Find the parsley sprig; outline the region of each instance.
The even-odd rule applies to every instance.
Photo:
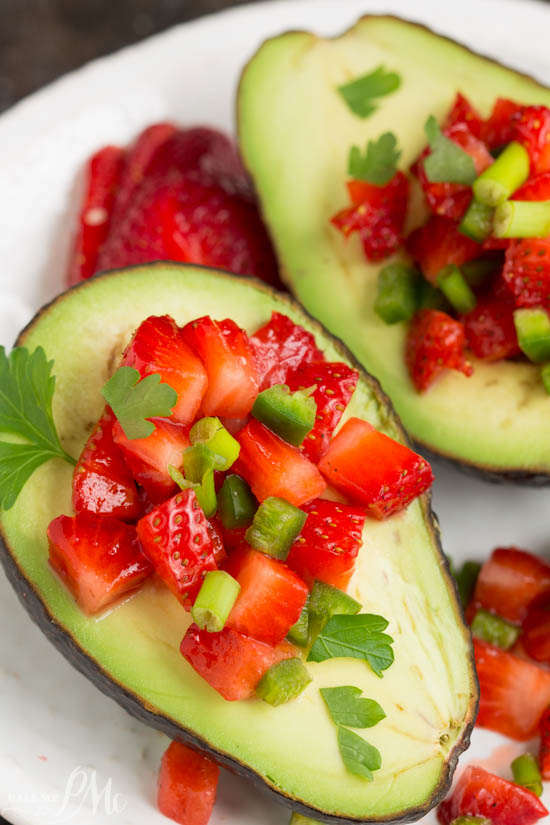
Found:
[[[382,671],[390,667],[394,660],[394,655],[391,645],[394,639],[383,632],[388,627],[388,621],[381,616],[373,614],[359,614],[355,615],[336,615],[332,617],[318,635],[309,653],[308,661],[321,662],[331,658],[353,658],[366,660],[377,676],[382,677]]]
[[[167,417],[171,415],[172,409],[177,402],[178,398],[176,391],[169,385],[161,382],[161,376],[156,373],[151,374],[140,380],[140,373],[134,368],[127,366],[123,366],[118,369],[104,386],[101,393],[112,409],[128,439],[140,439],[151,435],[155,428],[154,424],[147,419],[158,417]]]
[[[397,164],[401,155],[401,151],[397,149],[397,140],[393,132],[386,132],[379,137],[377,141],[369,140],[363,155],[358,146],[352,146],[349,153],[348,164],[348,173],[353,179],[360,180],[379,186],[383,186],[393,178],[397,170]]]
[[[426,176],[430,182],[444,182],[471,185],[477,177],[475,165],[471,156],[457,144],[442,133],[435,117],[431,115],[426,122],[425,129],[431,151],[429,155],[423,160]]]
[[[338,729],[337,735],[339,748],[344,763],[348,771],[369,781],[373,779],[373,772],[381,767],[382,760],[381,755],[377,748],[357,734],[346,728],[350,727],[362,729],[372,727],[379,723],[386,715],[381,707],[376,701],[366,698],[361,698],[361,689],[351,686],[323,688],[320,692],[332,719]]]
[[[381,65],[371,72],[343,85],[338,87],[338,91],[352,112],[360,118],[367,118],[377,110],[376,100],[393,92],[399,87],[401,81],[400,77],[396,72],[388,71]]]

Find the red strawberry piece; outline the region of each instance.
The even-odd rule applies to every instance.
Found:
[[[512,197],[513,200],[529,201],[539,201],[550,200],[550,172],[543,172],[533,176],[517,190]]]
[[[48,527],[49,561],[54,570],[61,576],[81,608],[88,614],[95,614],[128,592],[136,589],[153,571],[149,561],[141,552],[135,528],[113,518],[82,512],[72,517],[63,515],[54,519]]]
[[[179,651],[199,675],[228,701],[244,700],[253,696],[256,686],[268,669],[282,660],[299,656],[298,650],[292,645],[285,641],[274,647],[246,636],[228,627],[218,633],[209,633],[192,624],[183,639]]]
[[[365,522],[365,513],[363,508],[354,507],[329,500],[317,499],[302,508],[308,516],[300,535],[294,543],[287,559],[288,566],[293,570],[311,587],[315,580],[319,580],[345,591],[354,571],[357,556],[362,545],[362,532]]]
[[[125,151],[115,146],[107,146],[95,153],[89,160],[86,171],[86,190],[79,217],[77,233],[69,265],[67,281],[70,286],[92,276],[96,270],[99,252],[108,235],[110,226],[116,193],[124,163]]]
[[[178,400],[172,412],[172,418],[179,423],[190,425],[194,420],[199,410],[208,382],[206,371],[200,359],[186,343],[183,332],[169,315],[149,317],[141,323],[123,356],[122,364],[137,369],[142,378],[151,374],[160,374],[162,382],[170,385],[178,393]]]
[[[530,158],[532,173],[541,173],[550,171],[550,108],[540,105],[523,107],[520,113],[514,117],[513,128],[513,139],[521,143],[526,149]]]
[[[209,758],[189,748],[180,742],[174,741],[169,745],[162,758],[158,780],[157,805],[161,814],[182,825],[208,825],[215,804],[219,774],[219,767]]]
[[[193,491],[187,490],[180,492],[156,508],[138,522],[137,530],[144,552],[151,561],[158,575],[186,608],[190,608],[201,586],[206,571],[217,569],[213,546],[208,527],[208,523]]]
[[[480,767],[469,765],[461,773],[451,795],[438,808],[438,819],[441,825],[449,825],[454,820],[462,816],[477,816],[489,819],[492,825],[532,825],[539,819],[547,815],[548,811],[535,794],[523,787],[495,775]]]
[[[382,520],[407,507],[410,502],[429,488],[433,481],[431,467],[424,459],[409,448],[377,430],[367,422],[356,418],[349,418],[333,439],[328,450],[319,463],[319,468],[329,483],[351,500],[364,506],[369,516]]]
[[[183,452],[190,444],[188,436],[188,428],[165,419],[151,419],[156,428],[150,436],[140,439],[128,439],[119,423],[114,424],[113,434],[114,440],[123,452],[125,460],[136,481],[144,487],[153,504],[160,503],[174,493],[177,487],[170,476],[168,468],[170,464],[179,469],[183,461]]]
[[[273,385],[286,383],[288,374],[306,363],[324,361],[324,354],[317,348],[313,334],[296,324],[287,316],[277,312],[273,312],[270,321],[255,332],[250,341],[256,358],[261,390]]]
[[[456,96],[453,105],[448,114],[445,123],[445,129],[459,124],[465,125],[476,138],[480,138],[483,122],[481,116],[466,97],[459,92]]]
[[[406,242],[407,250],[418,263],[427,280],[435,285],[438,275],[445,266],[453,264],[459,267],[468,261],[472,260],[480,255],[481,248],[479,244],[459,232],[455,223],[447,218],[439,216],[432,216],[426,224],[411,233]]]
[[[514,301],[510,296],[497,298],[490,294],[479,298],[476,307],[463,318],[467,346],[476,357],[490,362],[505,358],[510,358],[520,353],[513,314],[515,309]]]
[[[545,662],[550,665],[550,610],[546,609],[535,609],[528,614],[523,624],[521,640],[528,655],[537,662]]]
[[[222,538],[225,550],[230,554],[242,545],[245,540],[245,534],[248,528],[247,527],[239,528],[225,528],[219,517],[215,515],[214,519],[214,523]]]
[[[210,520],[207,523],[207,527],[212,544],[212,551],[218,568],[226,560],[227,556],[225,549],[222,532],[218,523],[214,521]]]
[[[550,239],[525,238],[512,240],[507,247],[503,272],[503,278],[515,300],[516,305],[520,307],[533,307],[540,306],[550,310]]]
[[[286,382],[291,390],[304,389],[316,386],[313,396],[317,406],[316,418],[314,428],[306,437],[301,447],[302,452],[315,464],[329,447],[330,439],[346,408],[355,390],[359,373],[342,362],[321,362],[317,364],[304,364],[287,376]]]
[[[504,98],[498,98],[494,105],[490,116],[487,121],[483,124],[481,132],[481,139],[487,143],[490,149],[499,149],[514,139],[514,122],[519,116],[523,107],[519,104]]]
[[[208,376],[208,387],[202,401],[202,409],[205,415],[235,418],[243,418],[249,413],[259,391],[259,384],[255,358],[246,332],[229,319],[214,322],[208,315],[187,324],[183,329],[183,338],[203,362]]]
[[[474,369],[464,356],[465,340],[465,333],[463,324],[441,311],[425,309],[419,312],[414,316],[407,332],[406,345],[406,362],[412,382],[419,392],[425,392],[446,369],[455,369],[469,377]]]
[[[543,712],[550,704],[550,671],[542,668],[537,665],[478,639],[474,639],[474,648],[477,672],[480,685],[480,703],[477,724],[498,732],[513,739],[524,741],[535,735]]]
[[[282,497],[297,507],[321,495],[326,485],[316,466],[311,462],[296,448],[284,441],[254,418],[236,437],[241,447],[240,454],[232,469],[247,480],[255,496],[260,502],[270,496]]]
[[[347,184],[353,206],[340,211],[331,219],[331,223],[347,237],[354,232],[359,233],[367,259],[373,262],[382,260],[395,252],[402,242],[402,232],[406,214],[409,188],[408,180],[402,172],[398,172],[385,186],[377,186],[361,181],[354,180]]]
[[[252,549],[245,544],[231,555],[225,566],[225,570],[241,584],[241,590],[225,625],[243,634],[271,645],[275,645],[282,641],[292,626],[298,621],[308,595],[308,588],[302,579],[285,564],[260,552]]]
[[[546,781],[550,780],[550,707],[544,711],[539,724],[540,739],[539,758],[539,765],[542,777]]]
[[[488,560],[483,565],[477,580],[473,601],[476,609],[483,608],[494,612],[511,622],[520,623],[525,619],[530,609],[550,598],[550,565],[540,558],[532,554],[514,547],[496,548]]]
[[[141,505],[135,483],[131,473],[124,460],[123,452],[113,439],[113,427],[116,420],[110,408],[106,408],[102,416],[92,432],[82,452],[73,474],[73,507],[76,513],[85,511],[102,515],[109,515],[124,521],[137,520],[141,513]]]

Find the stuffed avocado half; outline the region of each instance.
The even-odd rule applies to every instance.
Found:
[[[346,206],[346,166],[351,146],[361,147],[392,131],[402,152],[398,168],[407,172],[427,144],[424,126],[431,114],[441,123],[459,91],[486,117],[497,98],[504,96],[525,104],[550,104],[550,90],[531,79],[481,56],[416,24],[391,17],[366,16],[342,36],[329,40],[304,32],[289,32],[266,42],[244,70],[239,88],[238,115],[241,149],[260,196],[264,216],[271,231],[286,282],[301,303],[333,333],[339,335],[367,370],[380,380],[412,438],[430,450],[497,479],[506,478],[547,483],[550,475],[550,435],[546,426],[550,400],[541,383],[537,366],[521,360],[506,360],[490,363],[473,358],[473,374],[469,377],[448,369],[425,394],[415,390],[404,361],[406,323],[385,324],[374,310],[380,264],[367,262],[358,235],[345,239],[330,222],[336,211]],[[399,76],[399,87],[375,102],[375,111],[362,118],[353,113],[338,92],[338,88],[381,67]],[[419,186],[413,182],[405,230],[409,232],[424,222],[427,212]]]
[[[448,787],[459,753],[467,747],[476,709],[477,689],[470,639],[439,543],[438,529],[425,494],[401,513],[382,522],[367,518],[358,565],[349,586],[349,594],[361,602],[364,611],[387,616],[396,660],[380,679],[364,662],[344,658],[309,664],[312,681],[298,699],[276,708],[256,699],[229,703],[205,683],[183,659],[178,646],[192,619],[166,588],[151,582],[99,619],[85,616],[49,565],[46,532],[49,522],[61,513],[71,514],[71,466],[56,459],[35,470],[13,507],[1,515],[2,560],[8,576],[29,613],[59,650],[103,691],[144,722],[212,754],[218,760],[264,786],[301,813],[329,822],[409,820],[422,815],[442,797]],[[317,345],[328,358],[357,366],[348,351],[290,299],[252,281],[198,267],[160,264],[101,275],[66,293],[42,310],[23,332],[18,343],[31,351],[42,345],[55,367],[54,415],[63,448],[77,457],[103,407],[102,390],[137,325],[149,315],[170,313],[180,325],[207,312],[214,318],[231,318],[250,332],[267,321],[274,310],[285,314],[313,334]],[[381,752],[382,765],[370,783],[346,771],[338,750],[333,726],[318,689],[353,684],[381,705],[387,717],[369,731],[369,741]],[[375,380],[361,369],[358,385],[345,415],[362,417],[395,439],[407,442],[399,421]]]

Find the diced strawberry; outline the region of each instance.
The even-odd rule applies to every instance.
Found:
[[[313,462],[317,463],[328,447],[330,439],[346,408],[355,390],[359,376],[357,370],[339,362],[321,362],[302,365],[288,375],[285,383],[293,390],[310,388],[315,385],[316,389],[313,395],[317,407],[315,424],[312,430],[306,437],[301,447],[302,452]]]
[[[464,328],[467,345],[476,357],[491,362],[501,359],[512,357],[520,353],[513,313],[515,309],[515,305],[511,296],[504,298],[495,298],[491,293],[479,298],[476,307],[463,318]]]
[[[497,776],[478,766],[469,765],[461,773],[451,795],[438,808],[438,819],[441,825],[448,825],[461,816],[476,816],[486,818],[494,825],[533,825],[538,820],[549,813],[537,796],[528,789]]]
[[[88,162],[86,173],[86,190],[80,213],[77,233],[68,271],[68,285],[73,285],[93,275],[96,270],[99,252],[108,235],[116,193],[124,163],[125,151],[115,146],[107,146],[95,153]]]
[[[274,647],[246,636],[226,626],[220,633],[210,633],[192,624],[183,639],[180,648],[180,652],[198,674],[228,701],[244,700],[253,696],[255,689],[265,672],[276,663],[289,658],[296,658],[299,654],[297,648],[285,641]]]
[[[122,364],[132,367],[137,370],[142,378],[153,373],[160,374],[162,382],[170,385],[179,396],[171,416],[175,421],[189,425],[194,421],[207,388],[208,380],[206,371],[200,359],[185,342],[183,332],[169,315],[163,316],[151,316],[140,324],[123,356]]]
[[[282,497],[297,507],[321,495],[326,485],[316,466],[312,463],[295,447],[284,441],[254,418],[236,437],[241,447],[240,455],[233,467],[234,471],[243,476],[248,482],[255,496],[260,502],[270,496]]]
[[[535,735],[542,714],[550,703],[550,672],[513,654],[474,638],[474,647],[476,666],[480,687],[480,703],[477,724],[521,741],[526,740]]]
[[[183,336],[187,343],[201,359],[205,366],[208,377],[208,387],[202,401],[202,410],[206,416],[225,416],[229,418],[244,418],[250,411],[259,391],[259,384],[255,359],[247,334],[232,320],[213,321],[208,315],[187,324],[183,329]]]
[[[209,758],[189,748],[180,742],[173,741],[163,755],[158,778],[157,807],[163,815],[182,825],[208,825],[215,804],[219,774],[219,767]]]
[[[547,599],[550,601],[550,565],[540,558],[515,547],[495,549],[488,560],[483,565],[478,577],[472,601],[476,608],[483,608],[494,612],[511,622],[519,623],[524,620],[529,610]]]
[[[156,504],[168,498],[177,488],[169,473],[168,466],[173,465],[177,470],[181,467],[183,460],[183,452],[190,444],[188,436],[188,428],[165,419],[151,419],[156,428],[150,436],[139,439],[128,439],[119,423],[115,424],[113,430],[114,441],[122,450],[127,464],[137,482],[144,487],[151,501]]]
[[[370,516],[383,520],[407,507],[410,502],[429,488],[433,481],[431,466],[419,455],[403,444],[378,431],[368,422],[355,418],[349,418],[333,439],[328,450],[319,463],[319,468],[329,483],[353,501],[363,505]]]
[[[480,138],[483,121],[480,115],[467,98],[459,92],[457,94],[452,107],[447,116],[445,123],[445,128],[451,127],[460,124],[465,125],[476,138]]]
[[[459,267],[468,261],[472,260],[480,255],[481,245],[459,232],[455,223],[447,218],[437,215],[433,215],[426,224],[412,232],[406,242],[407,250],[418,263],[427,280],[435,285],[438,275],[445,266],[453,264]]]
[[[317,499],[302,508],[308,515],[307,519],[301,533],[294,543],[287,559],[288,566],[293,570],[311,587],[316,579],[345,591],[354,571],[357,556],[362,545],[362,532],[365,522],[365,513],[363,509],[324,499]]]
[[[402,242],[402,234],[407,208],[409,186],[407,178],[402,172],[398,172],[385,186],[378,186],[361,181],[354,180],[347,184],[353,206],[340,211],[331,219],[331,223],[347,237],[355,231],[359,233],[367,259],[374,262],[382,260],[395,252]]]
[[[302,579],[285,564],[245,545],[231,555],[225,566],[225,570],[239,582],[241,590],[225,625],[243,634],[271,645],[275,645],[282,641],[290,629],[297,621],[305,604],[308,593],[308,588]]]
[[[218,515],[214,517],[214,522],[222,538],[225,550],[230,553],[242,545],[245,540],[245,534],[248,528],[247,527],[239,528],[228,528],[224,527],[222,522]]]
[[[530,611],[523,624],[521,640],[526,651],[529,656],[536,661],[550,663],[550,609],[535,609]]]
[[[215,521],[208,520],[207,527],[212,544],[212,550],[216,564],[219,567],[226,560],[227,556],[225,549],[222,532],[220,528],[220,524]]]
[[[110,408],[106,408],[102,416],[87,441],[73,474],[73,493],[72,497],[73,507],[76,513],[85,511],[102,515],[109,515],[124,521],[138,520],[141,512],[141,506],[133,477],[124,460],[123,452],[113,439],[113,427],[116,420]]]
[[[532,177],[519,188],[512,196],[512,200],[529,201],[539,201],[550,200],[550,172],[543,172]]]
[[[513,101],[502,98],[498,98],[493,107],[492,112],[487,121],[483,124],[481,132],[481,137],[488,145],[490,149],[499,149],[514,139],[514,122],[518,117],[523,107],[519,104]]]
[[[255,332],[249,339],[256,358],[261,390],[273,385],[286,383],[288,374],[303,365],[324,360],[324,354],[317,348],[313,334],[296,324],[287,316],[277,312],[273,312],[270,321]]]
[[[463,324],[445,313],[437,310],[425,309],[415,314],[407,330],[405,358],[412,382],[419,392],[425,392],[446,369],[454,369],[469,377],[473,372],[472,364],[466,359],[464,352],[466,338]]]
[[[49,561],[54,570],[61,576],[81,608],[88,614],[95,614],[123,595],[137,588],[153,571],[149,561],[141,552],[135,528],[113,518],[82,512],[72,517],[63,515],[56,518],[50,523],[47,532],[49,544]]]
[[[503,277],[511,293],[514,297],[517,307],[533,307],[540,306],[550,310],[550,239],[524,238],[511,240],[507,248],[503,273]]]
[[[542,777],[546,781],[550,780],[550,707],[548,707],[542,715],[539,725],[540,740],[539,755],[539,765]]]
[[[541,105],[523,107],[519,115],[514,117],[513,130],[513,139],[523,144],[529,154],[531,165],[531,172],[536,174],[550,171],[550,109]]]
[[[201,586],[206,571],[217,569],[213,546],[208,527],[208,523],[193,491],[186,490],[178,493],[173,497],[156,508],[138,522],[137,530],[144,552],[154,565],[155,571],[186,608],[191,606]]]

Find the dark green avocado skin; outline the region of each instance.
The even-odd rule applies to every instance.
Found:
[[[152,711],[139,696],[109,676],[98,661],[86,654],[69,633],[50,612],[35,589],[19,568],[15,556],[11,553],[0,523],[0,561],[10,583],[30,617],[68,662],[87,678],[104,694],[112,699],[132,716],[146,725],[207,755],[230,771],[247,779],[277,802],[304,816],[333,825],[356,825],[360,823],[387,823],[393,825],[415,821],[422,818],[444,798],[448,791],[460,754],[468,748],[478,709],[478,700],[473,707],[462,737],[455,745],[439,784],[431,798],[421,807],[408,809],[398,818],[379,817],[369,820],[335,816],[308,806],[289,796],[282,790],[237,760],[212,748],[208,742],[176,724],[169,717]],[[404,443],[410,444],[390,401],[375,378],[367,373],[341,341],[327,332],[320,323],[311,319],[326,337],[331,337],[343,358],[351,362],[371,389],[378,401],[385,406],[387,413],[401,432]],[[422,495],[422,504],[426,521],[440,552],[446,579],[455,596],[455,611],[460,621],[464,622],[463,613],[456,585],[441,545],[439,523],[431,507],[431,493]],[[82,289],[92,280],[116,277],[116,270],[97,274],[91,279],[72,287],[39,310],[17,338],[16,345],[24,346],[26,334],[48,309],[64,299],[69,292]],[[253,278],[246,278],[254,285],[271,294],[277,291]],[[283,296],[290,306],[299,306],[302,312],[309,315],[293,297]],[[479,688],[475,667],[471,667],[475,686]],[[473,649],[470,644],[470,661],[474,662]],[[163,265],[160,261],[147,266]],[[236,277],[227,273],[228,280]],[[211,268],[199,267],[207,271]]]

